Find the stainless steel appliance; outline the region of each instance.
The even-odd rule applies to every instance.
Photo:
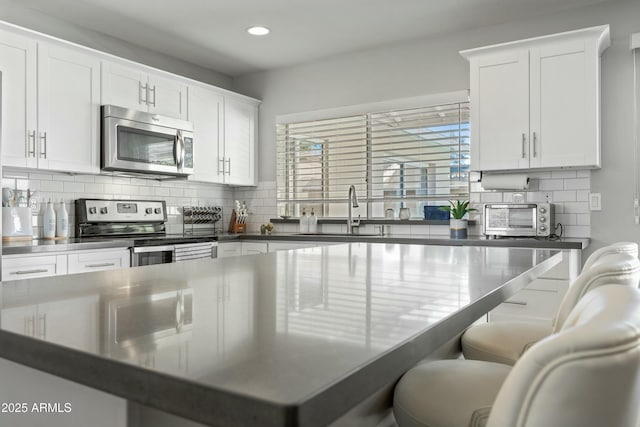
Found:
[[[193,173],[193,125],[189,122],[164,116],[137,111],[110,105],[105,105],[101,107],[102,113],[102,155],[101,166],[103,170],[112,171],[120,171],[178,177],[185,177]]]
[[[166,290],[161,286],[144,284],[128,288],[124,291],[103,295],[101,301],[101,308],[105,326],[102,341],[103,350],[112,356],[119,356],[144,355],[167,345],[175,345],[190,338],[193,319],[193,290],[189,288],[181,288],[177,286],[166,286]]]
[[[131,267],[177,262],[192,259],[217,257],[217,242],[212,234],[208,235],[171,235],[166,233],[166,224],[167,218],[166,205],[165,201],[140,200],[77,199],[75,203],[76,231],[76,238],[111,238],[122,237],[133,240],[131,251]]]
[[[531,203],[527,204],[517,203],[505,203],[501,204],[485,204],[483,208],[484,217],[483,220],[483,233],[487,236],[531,237],[547,237],[554,233],[555,226],[554,215],[555,209],[553,204],[547,203]]]

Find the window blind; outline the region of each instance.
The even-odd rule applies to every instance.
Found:
[[[469,104],[466,102],[417,108],[379,112],[306,122],[279,124],[277,128],[277,200],[280,212],[299,216],[302,206],[323,216],[346,216],[348,187],[355,185],[360,202],[365,204],[367,217],[382,217],[386,208],[410,207],[413,216],[422,216],[423,205],[444,204],[451,198],[468,198],[469,144]]]

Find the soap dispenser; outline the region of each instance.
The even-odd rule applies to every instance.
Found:
[[[61,201],[59,207],[57,211],[56,232],[56,237],[67,238],[69,234],[69,224],[68,213],[64,201]]]
[[[49,198],[44,214],[43,227],[43,235],[45,239],[51,239],[55,238],[56,230],[56,215],[52,204]]]
[[[309,222],[309,232],[312,233],[317,233],[317,230],[318,218],[315,214],[313,209],[312,207],[311,212],[308,220]]]
[[[300,219],[299,230],[302,233],[308,233],[309,231],[309,217],[307,217],[306,213],[305,208],[303,208],[302,213],[302,215]]]

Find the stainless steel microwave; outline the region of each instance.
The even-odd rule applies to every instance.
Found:
[[[483,233],[487,236],[533,237],[548,237],[554,232],[554,205],[547,203],[531,203],[527,204],[507,203],[500,204],[485,204],[483,210]]]
[[[104,171],[118,171],[180,177],[185,177],[193,173],[193,127],[191,123],[183,120],[124,108],[111,105],[105,105],[101,107],[102,117],[102,155],[101,166]]]

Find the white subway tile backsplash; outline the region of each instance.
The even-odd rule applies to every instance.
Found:
[[[68,193],[84,192],[85,190],[85,184],[83,183],[71,182],[63,182],[63,190]]]
[[[577,171],[575,170],[563,170],[559,171],[552,171],[551,174],[551,178],[576,178],[577,176]]]
[[[553,191],[552,198],[553,196],[553,201],[554,203],[565,202],[575,202],[577,197],[576,192],[577,191]]]
[[[567,190],[586,190],[590,189],[590,178],[578,178],[574,179],[564,179],[564,188]]]
[[[59,181],[53,181],[41,180],[40,183],[40,191],[47,192],[60,192],[64,191],[63,186],[63,182]]]
[[[94,177],[95,182],[98,183],[109,184],[113,183],[113,176],[107,175],[98,175]]]
[[[591,176],[591,170],[586,169],[584,170],[577,170],[576,173],[577,178],[587,178]]]
[[[105,183],[104,186],[104,190],[106,194],[113,194],[111,195],[123,194],[123,187],[121,184],[117,184]]]
[[[33,172],[28,173],[28,179],[31,180],[51,181],[53,179],[51,174],[45,174]],[[14,176],[15,177],[16,176],[12,174],[12,176]]]
[[[538,171],[536,172],[527,172],[527,176],[529,176],[529,178],[542,180],[551,178],[551,172],[547,171]]]
[[[564,187],[564,180],[560,179],[548,179],[544,180],[540,180],[539,183],[539,190],[541,191],[560,190],[566,189]]]
[[[502,192],[485,192],[481,193],[481,201],[484,203],[492,203],[501,202],[503,201]]]
[[[94,183],[95,181],[95,177],[92,175],[76,175],[75,177],[75,181],[77,182],[90,183]]]
[[[565,203],[563,204],[564,208],[564,213],[574,213],[578,214],[583,213],[581,214],[590,213],[589,209],[588,202],[568,202],[570,203]]]

